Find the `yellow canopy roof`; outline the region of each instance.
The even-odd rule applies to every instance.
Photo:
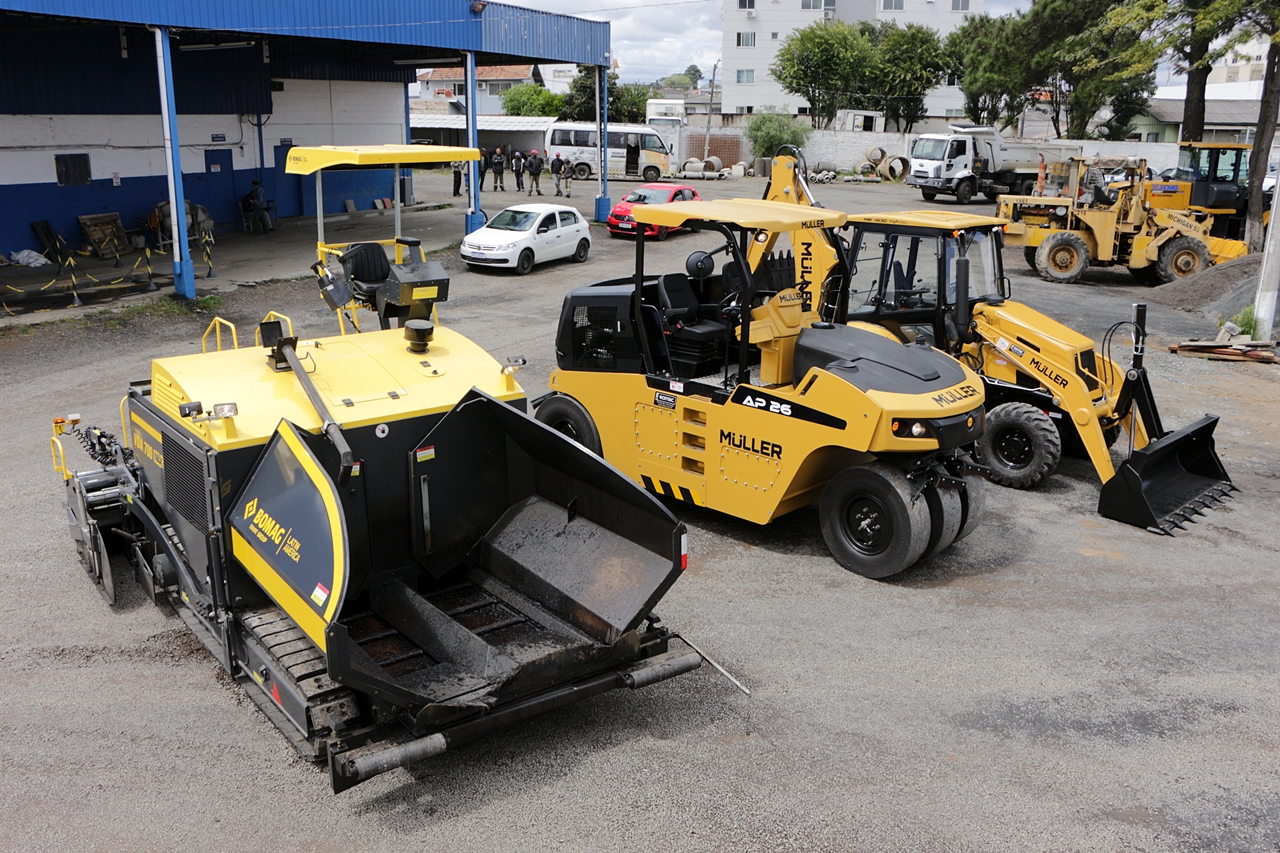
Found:
[[[291,174],[311,174],[319,170],[336,166],[387,166],[447,162],[458,160],[480,160],[478,149],[449,146],[390,144],[389,145],[292,147],[288,152],[285,172]]]
[[[946,231],[971,229],[1005,225],[1008,220],[975,214],[933,210],[919,210],[882,213],[849,215],[848,220],[854,223],[870,224],[879,223],[901,227],[913,227]]]
[[[669,226],[679,226],[688,220],[701,220],[734,224],[747,228],[778,232],[812,228],[838,227],[846,222],[848,216],[843,212],[822,208],[804,207],[794,204],[753,199],[695,201],[658,204],[637,204],[632,207],[631,213],[638,222]]]

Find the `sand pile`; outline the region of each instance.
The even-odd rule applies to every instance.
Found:
[[[1231,319],[1247,306],[1253,304],[1261,268],[1262,254],[1258,253],[1210,267],[1202,272],[1184,279],[1159,286],[1149,291],[1148,300],[1175,308],[1201,314],[1215,321],[1219,316]]]

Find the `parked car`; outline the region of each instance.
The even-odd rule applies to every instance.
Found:
[[[619,236],[636,233],[636,223],[630,212],[635,204],[652,204],[684,201],[701,200],[698,192],[692,186],[658,183],[641,184],[630,192],[622,201],[615,205],[607,220],[607,228],[611,236]],[[646,226],[645,237],[653,236],[660,240],[665,239],[669,232],[682,229],[650,224]]]
[[[1278,170],[1280,170],[1280,163],[1273,162],[1268,164],[1268,174],[1263,178],[1262,188],[1264,193],[1274,191],[1276,186]]]
[[[1104,182],[1108,184],[1129,181],[1129,171],[1125,168],[1121,167],[1112,170],[1104,175]],[[1150,181],[1156,179],[1156,174],[1153,169],[1147,166],[1146,173],[1146,180]]]
[[[462,242],[460,254],[463,261],[472,265],[507,266],[522,275],[529,273],[535,264],[565,257],[580,263],[587,260],[591,245],[589,226],[577,210],[567,206],[551,204],[521,204],[504,209],[487,222],[485,226],[467,235]]]

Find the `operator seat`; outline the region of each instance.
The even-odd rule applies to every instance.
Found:
[[[383,247],[376,243],[362,243],[351,246],[341,257],[344,270],[352,282],[354,291],[365,299],[373,298],[379,287],[391,276],[391,267]]]
[[[674,273],[661,276],[658,280],[658,290],[660,303],[672,336],[694,340],[718,340],[724,337],[725,325],[718,321],[698,317],[699,301],[686,275],[682,273]]]

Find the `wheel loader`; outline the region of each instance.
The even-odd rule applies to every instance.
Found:
[[[995,483],[1016,488],[1035,486],[1055,471],[1063,453],[1090,458],[1102,484],[1098,510],[1103,516],[1168,534],[1235,490],[1215,450],[1212,437],[1218,418],[1210,415],[1173,432],[1163,427],[1145,368],[1145,305],[1131,322],[1116,323],[1098,348],[1093,340],[1012,299],[1002,265],[1003,219],[933,210],[849,216],[840,228],[813,227],[788,234],[794,253],[784,254],[782,266],[797,265],[810,280],[825,282],[816,299],[821,320],[852,325],[875,324],[902,341],[922,341],[955,357],[982,376],[986,414],[985,431],[975,444],[976,455]],[[802,156],[794,148],[777,155],[765,199],[811,207],[816,203],[805,181]],[[749,256],[753,270],[767,270],[778,265],[778,233],[753,242]],[[1134,341],[1132,367],[1124,369],[1111,357],[1115,336],[1127,330]],[[1129,455],[1116,469],[1109,451],[1124,427],[1130,438]],[[834,212],[818,208],[812,214],[838,218]]]
[[[1171,175],[1147,182],[1144,190],[1146,205],[1153,209],[1173,209],[1212,216],[1211,236],[1235,240],[1244,240],[1248,206],[1248,179],[1251,144],[1215,142],[1179,142],[1179,160]],[[1269,221],[1271,200],[1275,193],[1269,193],[1264,199],[1264,224]]]
[[[981,520],[983,484],[961,449],[982,434],[982,384],[968,367],[925,345],[901,343],[883,329],[824,323],[813,309],[811,282],[804,272],[783,276],[753,272],[746,261],[750,245],[767,233],[843,225],[845,215],[762,201],[736,199],[638,206],[637,221],[668,227],[686,226],[711,241],[712,251],[694,251],[680,272],[651,272],[646,266],[644,233],[636,235],[634,276],[577,287],[564,300],[556,341],[557,366],[550,378],[551,394],[539,401],[535,417],[599,454],[652,493],[763,524],[818,501],[822,536],[835,559],[845,568],[871,578],[888,577],[968,536]]]
[[[1065,197],[1001,195],[996,216],[1007,221],[1006,240],[1008,246],[1022,248],[1028,264],[1046,280],[1067,283],[1077,282],[1090,266],[1126,266],[1137,281],[1147,284],[1167,283],[1193,275],[1213,265],[1247,254],[1245,243],[1215,236],[1215,214],[1202,209],[1176,209],[1151,204],[1151,182],[1146,179],[1146,160],[1130,157],[1071,158]],[[1125,169],[1126,180],[1106,184],[1105,174],[1114,169]]]
[[[501,363],[464,336],[438,324],[436,306],[448,298],[448,280],[433,262],[389,263],[382,245],[369,243],[331,249],[318,279],[325,298],[350,321],[359,310],[376,310],[386,329],[307,339],[295,334],[289,317],[268,313],[250,346],[225,319],[213,321],[202,353],[154,359],[150,376],[131,383],[120,407],[120,435],[82,425],[78,416],[55,419],[50,452],[65,484],[69,526],[84,566],[110,604],[122,580],[112,552],[121,554],[152,601],[170,606],[305,758],[327,762],[334,792],[541,713],[612,689],[644,687],[698,668],[702,657],[664,625],[653,609],[687,565],[685,528],[659,501],[590,452],[525,414],[526,397],[514,378],[520,359]],[[475,150],[414,147],[404,161],[475,159]],[[67,455],[72,439],[81,443],[93,463],[79,467]]]

